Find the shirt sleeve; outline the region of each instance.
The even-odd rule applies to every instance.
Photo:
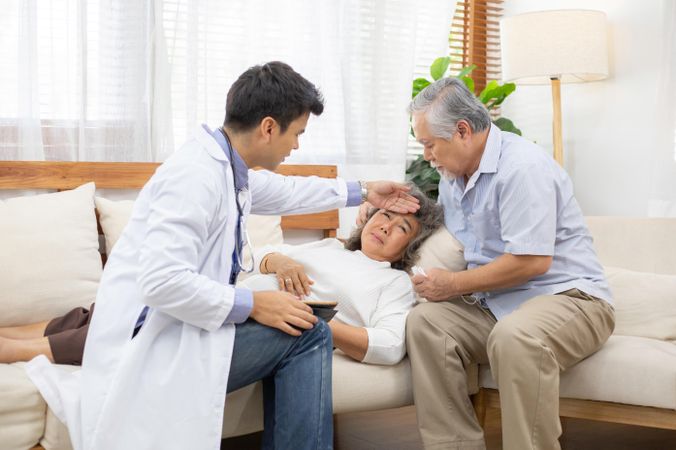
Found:
[[[342,178],[331,179],[314,176],[284,176],[265,170],[249,170],[249,186],[252,200],[251,213],[265,215],[307,214],[330,210],[346,206],[348,193],[346,183]]]
[[[347,200],[346,205],[347,207],[358,206],[361,204],[361,187],[358,181],[346,181],[347,189]]]
[[[501,238],[505,243],[505,252],[516,255],[541,255],[552,256],[554,252],[556,233],[557,209],[557,201],[554,175],[549,168],[534,163],[521,165],[507,171],[504,179],[498,180],[499,214]]]
[[[414,298],[412,284],[407,274],[403,273],[382,291],[375,311],[366,329],[368,336],[368,349],[362,362],[373,364],[392,365],[396,364],[402,360],[406,353],[405,340],[405,329],[407,316],[414,304]]]
[[[234,323],[236,324],[245,322],[249,317],[253,307],[253,293],[250,289],[242,288],[235,288],[234,303],[230,312],[223,323]]]

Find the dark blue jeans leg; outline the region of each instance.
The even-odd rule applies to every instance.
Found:
[[[227,392],[231,392],[256,381],[263,380],[264,391],[265,428],[263,442],[263,449],[323,450],[332,449],[333,437],[331,365],[332,357],[332,342],[330,328],[321,320],[310,330],[304,331],[300,337],[295,337],[248,319],[245,323],[236,325],[236,333]]]

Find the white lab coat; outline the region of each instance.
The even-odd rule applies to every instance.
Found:
[[[218,144],[203,127],[199,127],[193,138],[166,161],[139,194],[129,223],[108,260],[96,299],[96,309],[89,331],[81,373],[69,375],[40,356],[29,364],[28,372],[57,416],[67,424],[75,449],[118,450],[169,449],[219,449],[223,411],[235,331],[234,324],[223,324],[233,305],[234,289],[228,285],[234,242],[237,213],[230,162]],[[250,198],[244,204],[245,214],[282,214],[315,212],[345,206],[348,197],[345,181],[316,178],[284,177],[265,171],[249,171]],[[132,340],[132,331],[145,304],[152,309],[138,335]]]

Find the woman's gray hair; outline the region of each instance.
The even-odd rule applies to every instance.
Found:
[[[478,132],[488,129],[491,124],[490,115],[484,105],[472,94],[461,80],[451,77],[447,77],[436,81],[425,88],[413,99],[408,108],[409,114],[424,113],[430,131],[433,136],[450,140],[457,129],[457,121],[466,120],[469,124],[473,132]]]
[[[414,215],[420,225],[418,234],[410,241],[401,259],[391,263],[391,268],[402,270],[409,272],[417,259],[420,248],[423,242],[444,223],[443,209],[436,202],[425,195],[418,187],[411,183],[406,184],[411,187],[409,194],[419,200],[420,207]],[[345,248],[352,251],[361,250],[362,245],[361,236],[364,226],[378,210],[377,208],[371,208],[367,215],[367,220],[361,225],[354,229],[350,236],[345,243]]]

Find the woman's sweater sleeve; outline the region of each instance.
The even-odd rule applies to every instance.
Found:
[[[402,360],[406,353],[405,340],[405,334],[406,318],[414,303],[413,287],[407,274],[403,272],[395,280],[383,289],[374,313],[371,318],[369,325],[366,329],[368,334],[368,350],[362,362],[374,364],[393,365]]]

